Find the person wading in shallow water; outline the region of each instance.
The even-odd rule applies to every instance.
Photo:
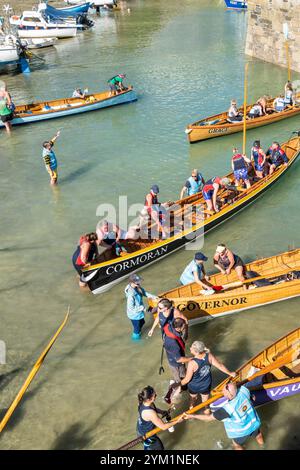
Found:
[[[45,165],[46,169],[48,172],[50,176],[50,184],[52,185],[56,185],[57,183],[58,178],[57,165],[57,161],[56,156],[53,150],[53,147],[55,142],[59,136],[60,135],[60,131],[58,131],[54,137],[49,141],[45,141],[43,144],[43,150],[42,155]]]
[[[259,417],[251,402],[250,392],[248,388],[241,386],[238,390],[236,384],[228,382],[224,387],[222,392],[227,401],[224,405],[209,415],[201,414],[196,415],[190,414],[184,414],[184,418],[188,420],[193,419],[209,422],[216,420],[223,422],[227,436],[232,439],[232,442],[234,450],[244,450],[243,446],[250,437],[254,437],[260,446],[264,446],[264,441],[263,436],[260,430],[261,422]]]
[[[169,429],[183,420],[182,416],[175,421],[166,424],[159,416],[163,417],[167,417],[169,413],[165,410],[161,410],[156,407],[154,403],[157,395],[153,387],[147,385],[138,395],[138,411],[137,432],[138,436],[143,436],[157,427],[163,430]],[[144,441],[144,450],[148,451],[153,450],[165,450],[162,442],[156,434]]]
[[[145,297],[153,299],[158,300],[158,297],[149,293],[141,286],[142,278],[136,274],[131,274],[129,278],[129,283],[125,289],[125,293],[127,300],[127,316],[131,321],[133,328],[132,339],[137,340],[141,339],[141,332],[142,328],[145,323],[145,307],[143,302],[143,298]]]

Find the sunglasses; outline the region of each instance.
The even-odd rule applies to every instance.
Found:
[[[192,175],[193,178],[197,178],[197,175]]]

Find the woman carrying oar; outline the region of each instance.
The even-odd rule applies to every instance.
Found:
[[[147,433],[158,427],[162,430],[170,429],[175,424],[180,422],[184,419],[183,414],[176,420],[171,423],[166,423],[158,416],[167,417],[169,413],[165,410],[157,409],[154,403],[157,395],[153,387],[147,385],[138,395],[138,411],[137,432],[138,436],[143,436]],[[155,435],[144,440],[144,450],[165,450],[162,442],[157,435]]]
[[[227,436],[232,439],[233,446],[234,450],[244,450],[243,444],[247,441],[249,437],[254,437],[259,445],[263,447],[264,443],[263,436],[260,430],[261,422],[259,417],[250,400],[250,392],[248,388],[242,385],[238,390],[235,383],[229,382],[223,387],[222,392],[227,401],[222,407],[218,408],[210,415],[202,414],[184,414],[184,419],[195,419],[208,422],[216,420],[223,422]]]

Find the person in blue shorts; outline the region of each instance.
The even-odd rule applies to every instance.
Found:
[[[247,188],[250,188],[250,183],[248,173],[248,165],[250,165],[251,161],[244,155],[240,153],[239,153],[237,148],[233,148],[232,165],[232,169],[234,173],[235,181],[235,186],[239,186],[241,180],[245,183]]]

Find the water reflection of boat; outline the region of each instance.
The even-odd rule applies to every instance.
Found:
[[[165,239],[159,239],[160,233],[152,236],[151,231],[153,227],[146,224],[140,228],[139,239],[122,241],[127,252],[124,256],[116,256],[114,250],[107,250],[98,258],[97,263],[83,269],[82,279],[87,282],[90,289],[94,294],[104,292],[122,280],[135,271],[143,268],[165,257],[201,236],[229,218],[253,202],[281,178],[297,159],[300,151],[300,137],[296,137],[281,145],[286,153],[289,161],[287,166],[281,165],[273,174],[256,181],[248,190],[237,190],[234,186],[234,177],[232,173],[226,176],[232,181],[232,186],[221,191],[219,195],[220,206],[218,213],[212,213],[204,209],[205,202],[201,192],[175,202],[169,208],[170,227],[168,228],[169,236]]]
[[[14,125],[18,125],[45,120],[77,114],[96,110],[135,101],[137,98],[135,91],[131,88],[129,88],[115,96],[109,96],[109,91],[87,95],[84,99],[78,98],[69,98],[56,100],[52,100],[16,106],[12,123]],[[0,128],[4,125],[0,120]]]
[[[249,287],[246,291],[241,282],[238,281],[234,271],[230,275],[216,274],[210,276],[210,284],[217,286],[223,286],[222,291],[209,295],[200,294],[200,289],[198,283],[192,283],[172,289],[159,295],[160,298],[168,298],[175,304],[173,305],[183,311],[190,324],[194,324],[264,305],[300,296],[300,248],[274,256],[254,261],[246,265],[246,283]],[[149,304],[152,308],[156,306],[154,301],[149,298]]]

